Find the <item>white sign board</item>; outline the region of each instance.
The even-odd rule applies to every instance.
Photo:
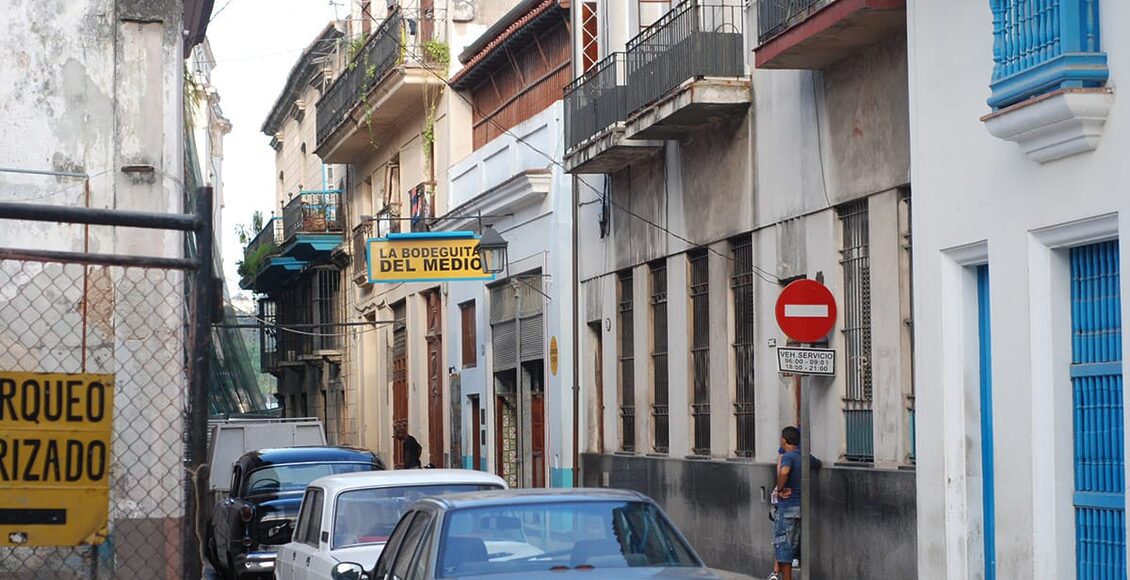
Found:
[[[835,374],[835,351],[831,349],[782,348],[777,349],[778,366],[779,372],[802,375],[814,375],[831,376]]]

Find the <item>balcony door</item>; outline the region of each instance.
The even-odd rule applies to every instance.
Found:
[[[424,294],[426,305],[428,374],[429,462],[438,467],[444,467],[444,437],[442,355],[443,348],[442,342],[441,299],[439,291],[433,290]]]

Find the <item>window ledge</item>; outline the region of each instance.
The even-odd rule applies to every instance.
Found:
[[[1109,88],[1065,88],[1011,106],[980,118],[991,134],[1001,139],[1017,143],[1030,158],[1040,163],[1045,163],[1096,149],[1099,139],[1113,100],[1113,91]]]

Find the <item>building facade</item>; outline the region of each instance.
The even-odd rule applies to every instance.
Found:
[[[333,81],[317,104],[316,154],[327,163],[349,165],[342,207],[350,240],[346,247],[350,260],[344,285],[346,320],[367,324],[350,333],[344,345],[343,382],[357,386],[357,399],[345,401],[345,412],[357,416],[357,442],[380,453],[392,465],[403,465],[402,446],[393,439],[394,426],[402,426],[423,446],[422,463],[442,466],[461,463],[461,453],[452,452],[446,354],[450,331],[444,320],[445,289],[438,281],[371,285],[367,277],[364,241],[392,233],[429,231],[435,217],[448,211],[449,192],[443,169],[470,153],[471,108],[446,87],[454,69],[453,58],[509,8],[507,2],[438,2],[430,0],[359,2],[353,8],[345,51]]]
[[[182,271],[7,259],[0,262],[0,368],[7,372],[113,374],[113,406],[104,410],[112,419],[112,456],[106,456],[104,477],[83,492],[81,501],[97,502],[99,483],[107,483],[109,525],[76,547],[15,548],[20,534],[11,535],[0,557],[5,574],[15,577],[170,577],[182,574],[185,525],[188,378],[186,372],[188,311],[186,276]],[[4,108],[4,135],[0,142],[0,201],[174,214],[191,213],[185,188],[186,61],[192,48],[203,41],[212,1],[136,2],[121,0],[87,0],[61,4],[25,3],[10,5],[0,15],[0,101]],[[70,252],[185,258],[186,236],[180,231],[92,226],[6,219],[0,227],[0,247]],[[19,498],[30,505],[49,488],[41,487]],[[21,431],[8,417],[8,440]],[[91,443],[88,458],[97,456]]]
[[[915,343],[921,355],[915,369],[918,388],[918,553],[921,578],[1121,578],[1127,574],[1125,506],[1125,344],[1120,338],[1128,316],[1125,231],[1130,227],[1125,162],[1130,143],[1126,103],[1119,100],[1117,84],[1130,73],[1130,41],[1118,25],[1130,19],[1130,6],[1120,2],[1056,1],[1025,3],[1012,1],[908,2],[911,140],[914,182]]]
[[[836,377],[805,379],[811,394],[811,451],[826,462],[813,483],[813,557],[801,564],[816,577],[915,577],[914,388],[912,378],[909,229],[910,183],[905,5],[899,2],[743,2],[699,0],[684,2],[577,2],[573,16],[575,80],[565,92],[565,166],[575,175],[579,210],[581,373],[584,445],[582,483],[639,489],[658,499],[712,566],[759,574],[772,568],[771,522],[765,517],[782,427],[799,423],[798,382],[777,373],[775,347],[787,344],[773,317],[775,299],[787,282],[805,277],[824,281],[840,304],[837,325],[826,341],[837,353]]]
[[[451,423],[454,452],[465,467],[497,473],[515,487],[571,486],[573,482],[573,404],[572,341],[573,309],[571,179],[562,169],[562,90],[571,78],[571,43],[568,8],[555,1],[527,0],[516,4],[458,57],[464,66],[452,79],[452,86],[472,105],[472,152],[448,168],[450,211],[436,222],[436,230],[478,232],[488,224],[508,241],[508,266],[492,283],[456,282],[448,283],[445,314],[451,338],[447,343]]]
[[[267,326],[260,332],[260,360],[262,370],[276,376],[278,404],[284,417],[316,417],[323,421],[328,443],[347,444],[356,442],[353,418],[345,413],[347,393],[342,371],[345,330],[339,324],[344,318],[344,253],[339,250],[344,239],[344,217],[340,206],[345,175],[342,168],[326,164],[314,153],[317,125],[313,107],[329,85],[330,75],[342,50],[343,32],[332,22],[319,33],[294,64],[282,90],[261,129],[275,151],[276,188],[275,209],[245,249],[240,269],[241,286],[258,294],[258,320]]]

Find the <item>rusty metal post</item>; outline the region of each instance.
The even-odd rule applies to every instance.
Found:
[[[200,580],[203,575],[204,540],[206,536],[207,508],[205,501],[208,477],[207,454],[208,380],[210,373],[211,329],[213,313],[214,281],[213,245],[214,237],[212,211],[213,192],[211,187],[197,188],[194,213],[197,220],[195,237],[197,268],[192,282],[191,339],[188,412],[186,417],[187,447],[186,509],[185,514],[183,576],[184,580]]]

